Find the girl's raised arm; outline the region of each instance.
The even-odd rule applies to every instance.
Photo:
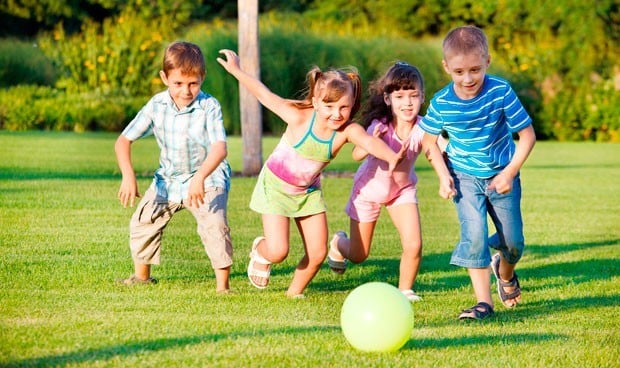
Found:
[[[275,94],[259,80],[246,73],[240,68],[238,55],[233,50],[223,49],[219,51],[226,58],[217,58],[217,62],[223,66],[225,70],[231,74],[257,98],[261,104],[276,114],[285,122],[293,121],[298,115],[298,111],[293,105],[290,100],[285,99]]]

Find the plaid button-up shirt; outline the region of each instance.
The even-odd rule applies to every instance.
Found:
[[[201,91],[196,99],[189,105],[181,110],[177,109],[167,90],[154,95],[121,133],[131,141],[153,134],[160,148],[160,167],[156,170],[152,184],[159,198],[164,198],[172,202],[181,203],[183,199],[187,197],[190,180],[206,158],[214,142],[226,141],[226,134],[224,128],[220,104],[214,97]],[[231,169],[227,160],[223,160],[215,171],[204,180],[204,187],[218,187],[229,190]]]

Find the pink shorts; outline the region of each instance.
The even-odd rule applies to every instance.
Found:
[[[388,208],[399,205],[406,204],[417,204],[417,190],[414,184],[409,184],[403,187],[398,187],[393,184],[389,188],[385,185],[372,185],[370,182],[363,185],[354,185],[351,196],[346,206],[345,211],[351,219],[361,222],[376,222],[380,214],[381,208],[384,204]]]

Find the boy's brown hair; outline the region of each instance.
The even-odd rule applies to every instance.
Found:
[[[457,27],[449,31],[443,42],[443,51],[444,59],[450,56],[454,55],[475,53],[479,53],[485,57],[489,56],[488,42],[485,34],[479,27],[469,25],[465,26]]]
[[[205,62],[204,57],[200,49],[197,45],[187,42],[174,42],[167,46],[164,54],[163,63],[163,71],[167,76],[171,70],[176,69],[180,70],[182,75],[199,75],[203,80],[206,74]]]

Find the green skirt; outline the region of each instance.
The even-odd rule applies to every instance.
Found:
[[[250,202],[250,208],[258,213],[279,215],[291,218],[302,217],[321,213],[326,211],[326,206],[320,186],[305,193],[292,195],[284,190],[289,186],[283,181],[272,173],[265,165],[259,175]]]

